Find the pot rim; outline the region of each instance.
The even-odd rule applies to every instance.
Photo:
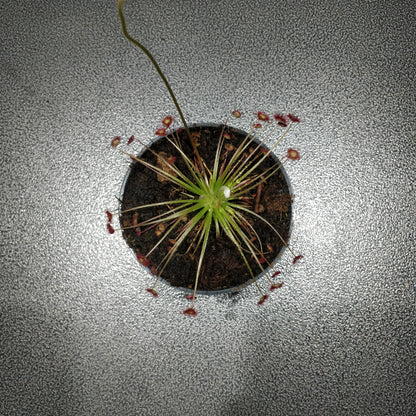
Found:
[[[197,290],[195,295],[235,294],[253,283],[255,279],[259,282],[265,273],[261,273],[254,278],[248,280],[241,285],[229,288],[209,291],[207,290]],[[119,210],[121,210],[125,187],[131,172],[132,166],[131,162],[124,177],[119,193]],[[171,287],[182,291],[188,294],[193,293],[193,289],[181,286],[175,286],[160,276],[158,280]],[[188,125],[189,129],[200,127],[219,127],[225,124],[206,122],[204,123],[192,123]],[[293,189],[288,175],[283,165],[280,169],[284,177],[287,184],[289,193],[293,195]],[[286,250],[286,246],[283,246],[273,261],[273,265],[278,263]],[[226,127],[240,134],[247,135],[248,133],[241,129],[228,125]],[[152,138],[147,146],[150,147],[155,143],[165,138],[162,136]],[[289,228],[289,237],[292,233],[293,223],[292,214],[291,217]],[[147,149],[144,147],[136,154],[140,158]],[[270,156],[276,161],[280,161],[273,151]],[[184,127],[183,126],[172,130],[173,133]],[[129,247],[133,254],[135,256],[134,249]],[[290,209],[293,215],[292,203]],[[151,274],[148,268],[144,268]],[[270,270],[269,266],[266,271],[266,272]],[[268,149],[266,145],[262,146]],[[256,138],[254,142],[258,141]]]

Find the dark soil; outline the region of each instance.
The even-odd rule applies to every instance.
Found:
[[[240,287],[251,280],[251,276],[237,249],[227,236],[222,235],[218,239],[212,229],[198,285],[199,291],[214,291]],[[121,207],[124,210],[138,206],[175,199],[181,196],[177,187],[168,181],[160,181],[155,173],[134,160],[125,184]],[[282,172],[278,171],[273,177],[269,178],[261,191],[259,203],[262,217],[272,224],[284,239],[288,242],[291,217],[292,197],[289,193],[288,185]],[[187,251],[193,239],[189,237],[163,271],[161,277],[172,285],[187,288],[193,288],[199,256],[199,250],[194,257]],[[223,126],[205,126],[197,125],[189,128],[198,138],[200,155],[210,169],[213,165],[219,137]],[[250,221],[262,241],[266,261],[263,265],[267,269],[267,262],[271,263],[278,257],[284,245],[268,225],[251,215]],[[160,239],[153,228],[138,235],[135,229],[124,230],[123,235],[128,245],[136,252],[146,255]],[[168,157],[176,157],[175,164],[184,173],[189,172],[176,149],[165,139],[159,139],[151,147],[156,153],[165,152]],[[174,231],[171,236],[161,243],[148,257],[152,265],[158,266],[173,243],[167,240],[175,238],[178,231]],[[137,210],[139,222],[163,213],[168,209],[164,206]],[[229,141],[237,147],[246,135],[239,130],[227,126],[225,130],[231,137]],[[194,160],[192,148],[184,130],[178,133],[184,152]],[[131,226],[135,210],[121,215],[120,220],[122,227]],[[157,165],[157,157],[147,149],[140,157],[153,164]],[[255,276],[261,273],[261,269],[253,258],[246,255]],[[276,159],[269,157],[261,164],[262,172],[275,163]],[[248,196],[254,205],[256,189],[253,189]]]

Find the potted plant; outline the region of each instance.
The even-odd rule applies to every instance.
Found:
[[[198,291],[208,292],[235,291],[249,283],[254,283],[261,295],[258,304],[262,305],[268,296],[256,278],[260,274],[264,276],[271,291],[281,287],[283,282],[276,280],[280,273],[274,266],[274,260],[280,255],[283,248],[287,248],[293,256],[293,265],[303,256],[294,253],[288,244],[290,228],[292,197],[282,166],[290,160],[299,160],[299,153],[290,147],[280,161],[272,154],[294,125],[300,122],[299,118],[291,114],[270,116],[260,110],[256,114],[247,134],[230,126],[230,118],[241,118],[241,112],[235,109],[222,125],[197,124],[188,126],[177,100],[166,78],[152,55],[143,45],[128,34],[123,12],[123,0],[118,0],[118,10],[124,36],[142,50],[152,62],[170,93],[183,126],[174,130],[174,117],[168,114],[154,133],[159,139],[149,146],[132,136],[127,140],[126,147],[137,141],[145,150],[140,156],[121,148],[122,137],[117,136],[111,140],[112,147],[131,158],[132,163],[124,184],[119,211],[113,212],[107,211],[107,228],[110,233],[121,230],[128,245],[133,248],[138,261],[155,275],[154,284],[145,290],[157,298],[156,284],[161,280],[188,290],[186,297],[190,303],[184,310],[184,315],[196,316],[195,302]],[[121,228],[115,228],[113,219],[116,214],[119,218]],[[273,145],[267,149],[265,141],[275,137]]]

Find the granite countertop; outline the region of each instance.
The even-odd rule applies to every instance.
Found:
[[[152,277],[140,266],[119,234],[107,234],[104,211],[114,209],[129,162],[108,146],[112,137],[136,135],[148,143],[165,114],[177,115],[168,94],[147,58],[122,37],[115,1],[6,0],[2,2],[1,153],[0,414],[5,416],[64,415],[84,416],[125,415],[267,415],[298,416],[321,415],[410,416],[416,407],[416,319],[415,144],[416,3],[408,1],[209,1],[126,0],[125,11],[129,31],[150,49],[164,70],[189,122],[221,123],[234,108],[244,114],[233,126],[247,130],[256,111],[294,113],[303,120],[290,134],[280,152],[291,146],[299,150],[302,159],[286,168],[295,196],[291,245],[305,257],[293,268],[287,252],[280,261],[284,285],[260,308],[255,287],[250,286],[237,295],[199,296],[197,318],[183,316],[183,292],[165,285],[156,300],[145,291]]]

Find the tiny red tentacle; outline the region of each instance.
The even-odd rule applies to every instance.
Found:
[[[168,157],[167,162],[171,165],[173,165],[174,164],[176,160],[176,156],[173,156],[169,158]]]
[[[289,148],[287,152],[287,158],[293,160],[299,160],[300,158],[299,152],[297,150]]]
[[[166,136],[167,132],[165,128],[160,128],[155,131],[155,135],[160,136]]]
[[[258,303],[258,305],[262,305],[268,298],[268,295],[263,295],[260,299]]]
[[[107,210],[105,212],[107,216],[108,220],[108,222],[111,222],[113,217],[113,214]]]
[[[158,293],[152,288],[147,288],[146,291],[150,293],[155,297],[158,297]]]
[[[280,123],[278,124],[283,123],[286,127],[288,123],[288,121],[287,117],[281,114],[274,114],[274,116],[273,116],[275,120],[279,122]]]
[[[295,256],[292,263],[294,265],[301,259],[305,257],[302,255],[297,255],[299,256]]]
[[[139,263],[146,267],[150,266],[151,263],[150,262],[147,258],[140,253],[138,252],[136,252],[136,256]]]
[[[163,125],[166,125],[164,126],[169,127],[172,123],[174,119],[172,116],[166,116],[162,121]]]
[[[184,314],[188,316],[195,316],[197,315],[197,311],[193,308],[188,308],[184,310],[183,313]]]
[[[115,148],[116,147],[120,144],[121,140],[121,137],[120,136],[116,136],[118,137],[113,138],[111,142],[111,146]]]
[[[269,116],[265,113],[261,111],[259,111],[258,113],[257,111],[257,116],[258,120],[268,122],[270,120]]]
[[[298,123],[301,121],[300,118],[292,114],[287,114],[287,116],[290,120],[290,121]]]
[[[278,289],[282,287],[283,286],[283,282],[279,282],[281,283],[275,283],[271,285],[270,290],[271,291],[275,291],[273,290]]]

